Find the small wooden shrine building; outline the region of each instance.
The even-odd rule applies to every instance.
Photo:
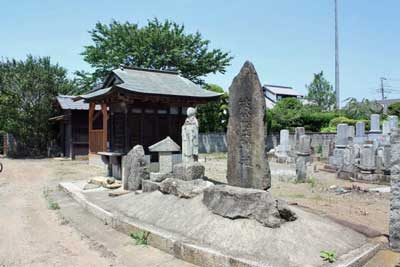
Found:
[[[75,100],[83,100],[89,104],[88,124],[89,140],[89,153],[107,152],[126,153],[134,146],[138,144],[143,145],[145,152],[149,153],[148,147],[169,136],[177,143],[181,145],[181,128],[186,118],[186,111],[188,107],[195,106],[217,99],[221,94],[203,89],[189,80],[183,77],[177,72],[121,66],[110,73],[100,88],[75,98]],[[101,105],[101,125],[94,126],[95,112],[95,105]]]
[[[56,103],[59,115],[50,119],[50,121],[54,121],[58,122],[58,128],[57,145],[60,147],[62,155],[73,159],[77,156],[87,156],[89,151],[88,124],[88,115],[89,105],[82,100],[76,101],[72,100],[77,96],[59,95],[56,99]],[[97,119],[94,123],[97,127],[101,127],[101,122]],[[100,110],[100,106],[97,106],[96,110]]]

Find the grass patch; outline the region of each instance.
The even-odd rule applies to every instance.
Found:
[[[148,238],[150,234],[150,232],[145,231],[141,231],[139,232],[134,232],[130,233],[131,238],[135,240],[136,245],[148,245]]]
[[[47,204],[48,208],[52,210],[56,210],[60,209],[60,207],[58,203],[52,198],[51,199],[50,192],[50,191],[47,187],[43,189],[43,195],[47,202]]]

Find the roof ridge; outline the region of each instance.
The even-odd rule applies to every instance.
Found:
[[[135,70],[142,71],[154,72],[161,73],[180,75],[179,71],[167,70],[156,69],[146,68],[139,67],[133,66],[129,66],[123,65],[119,68],[113,70],[119,70],[123,71],[125,69]]]
[[[264,84],[263,87],[269,87],[267,86],[272,87],[287,89],[293,89],[293,87],[285,86],[278,85]]]

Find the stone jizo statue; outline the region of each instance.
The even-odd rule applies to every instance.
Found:
[[[194,162],[198,160],[198,135],[199,127],[198,122],[195,116],[196,112],[196,108],[189,107],[187,110],[187,118],[182,128],[182,159],[184,163]]]

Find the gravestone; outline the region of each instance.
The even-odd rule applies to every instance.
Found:
[[[311,145],[311,141],[310,136],[305,135],[301,135],[303,136],[300,136],[299,145],[299,150],[297,151],[296,166],[296,180],[299,182],[303,182],[306,180],[307,176],[307,164],[310,160],[311,148],[310,143]]]
[[[354,143],[358,144],[362,144],[366,141],[367,137],[365,133],[365,122],[361,121],[356,122],[355,131]]]
[[[375,161],[375,148],[373,144],[364,144],[361,150],[360,157],[360,168],[365,171],[371,171],[375,170],[376,166]]]
[[[289,140],[289,131],[285,129],[284,129],[280,131],[280,143],[277,147],[276,155],[277,157],[278,162],[279,162],[283,163],[288,161],[289,159],[289,154],[288,154],[290,149]]]
[[[348,132],[347,133],[348,138],[354,138],[355,136],[355,127],[351,125],[349,125],[347,129]]]
[[[384,121],[382,124],[382,134],[384,135],[388,135],[390,132],[390,125],[389,121]]]
[[[348,142],[348,125],[346,124],[338,124],[337,126],[336,143],[336,147],[339,148],[343,148],[347,146]]]
[[[365,122],[359,121],[356,124],[356,137],[365,137]]]
[[[388,116],[389,124],[390,131],[392,129],[397,129],[398,127],[398,116],[392,115],[390,116]]]
[[[234,79],[229,89],[229,118],[227,134],[228,152],[228,158],[227,179],[229,185],[238,186],[248,188],[265,189],[269,189],[271,185],[271,176],[265,150],[265,111],[266,111],[264,94],[256,71],[252,63],[246,61],[240,72]]]
[[[282,151],[289,151],[290,146],[289,145],[289,131],[285,129],[280,131],[280,144]]]
[[[380,115],[378,114],[371,114],[370,119],[370,132],[375,133],[379,133],[380,131]]]
[[[305,128],[303,127],[296,127],[295,130],[295,151],[298,151],[298,145],[300,141],[300,136],[305,135]]]
[[[126,155],[124,163],[125,170],[123,179],[122,183],[123,185],[123,189],[128,190],[139,190],[142,184],[142,180],[146,180],[149,179],[148,163],[145,159],[145,153],[142,145],[137,145]]]
[[[183,163],[187,163],[194,162],[198,160],[198,149],[199,145],[198,140],[198,133],[199,127],[198,122],[195,116],[196,112],[196,108],[189,107],[187,110],[187,118],[182,128],[182,159]]]
[[[391,192],[390,213],[389,230],[389,234],[390,246],[393,250],[400,251],[400,129],[394,129],[391,134],[391,165],[390,169],[391,173]]]

